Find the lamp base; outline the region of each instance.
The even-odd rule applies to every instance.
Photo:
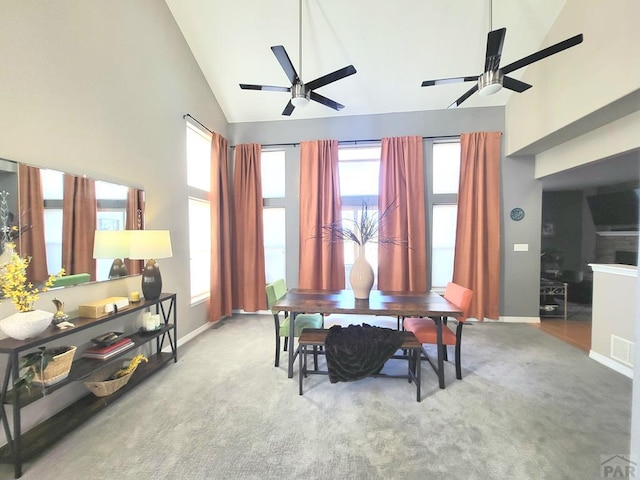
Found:
[[[159,267],[156,261],[150,258],[147,262],[145,267],[142,272],[142,292],[145,299],[150,300],[155,300],[160,297],[162,290],[162,280]]]
[[[115,258],[113,262],[110,269],[109,275],[109,279],[112,279],[126,276],[128,275],[127,268],[123,260],[119,258]]]

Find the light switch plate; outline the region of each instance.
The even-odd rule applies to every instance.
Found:
[[[514,244],[514,251],[519,252],[525,252],[529,250],[529,245],[527,244]]]

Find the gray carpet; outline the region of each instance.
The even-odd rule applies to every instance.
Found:
[[[463,338],[463,380],[456,380],[453,365],[446,365],[447,389],[438,390],[436,375],[426,362],[422,368],[424,384],[422,402],[416,402],[414,386],[401,379],[372,378],[350,383],[330,384],[326,376],[310,376],[306,382],[304,396],[298,396],[297,381],[287,379],[284,358],[280,368],[273,367],[273,325],[271,316],[243,315],[226,321],[187,344],[181,351],[178,364],[172,364],[24,467],[23,479],[304,479],[599,479],[601,455],[629,453],[631,380],[589,359],[586,354],[528,325],[486,323],[465,327]],[[0,478],[12,478],[12,466],[0,465]],[[391,369],[405,367],[397,362]]]

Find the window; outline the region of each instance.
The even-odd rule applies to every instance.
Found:
[[[211,208],[208,196],[210,189],[210,174],[211,134],[187,122],[186,129],[187,161],[187,177],[189,189],[189,240],[190,262],[190,283],[191,303],[193,304],[209,297],[210,293],[211,235]]]
[[[452,279],[457,217],[457,200],[460,166],[460,142],[437,142],[433,144],[432,203],[431,255],[431,286],[435,289],[443,289]]]
[[[361,215],[363,202],[366,203],[370,213],[377,212],[381,147],[369,145],[365,147],[339,147],[339,177],[342,202],[342,219],[356,220]],[[352,242],[344,241],[345,274],[347,287],[351,287],[348,280],[353,264],[358,254],[358,245]],[[373,288],[377,288],[378,250],[378,243],[368,243],[365,247],[365,254],[374,271],[374,283]]]
[[[285,153],[282,149],[275,151],[261,151],[261,181],[263,197],[263,227],[265,262],[265,276],[268,283],[281,278],[286,278],[286,229],[285,190]]]

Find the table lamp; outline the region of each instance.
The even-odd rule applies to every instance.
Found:
[[[126,276],[128,274],[126,266],[123,259],[129,257],[130,237],[130,231],[124,230],[96,230],[94,238],[93,259],[113,259],[109,274],[109,279]]]
[[[129,258],[136,260],[147,260],[146,264],[142,272],[142,290],[144,298],[148,300],[154,300],[159,298],[162,291],[162,280],[159,267],[156,261],[159,258],[167,258],[172,256],[172,252],[170,234],[169,230],[132,230],[130,233]]]

